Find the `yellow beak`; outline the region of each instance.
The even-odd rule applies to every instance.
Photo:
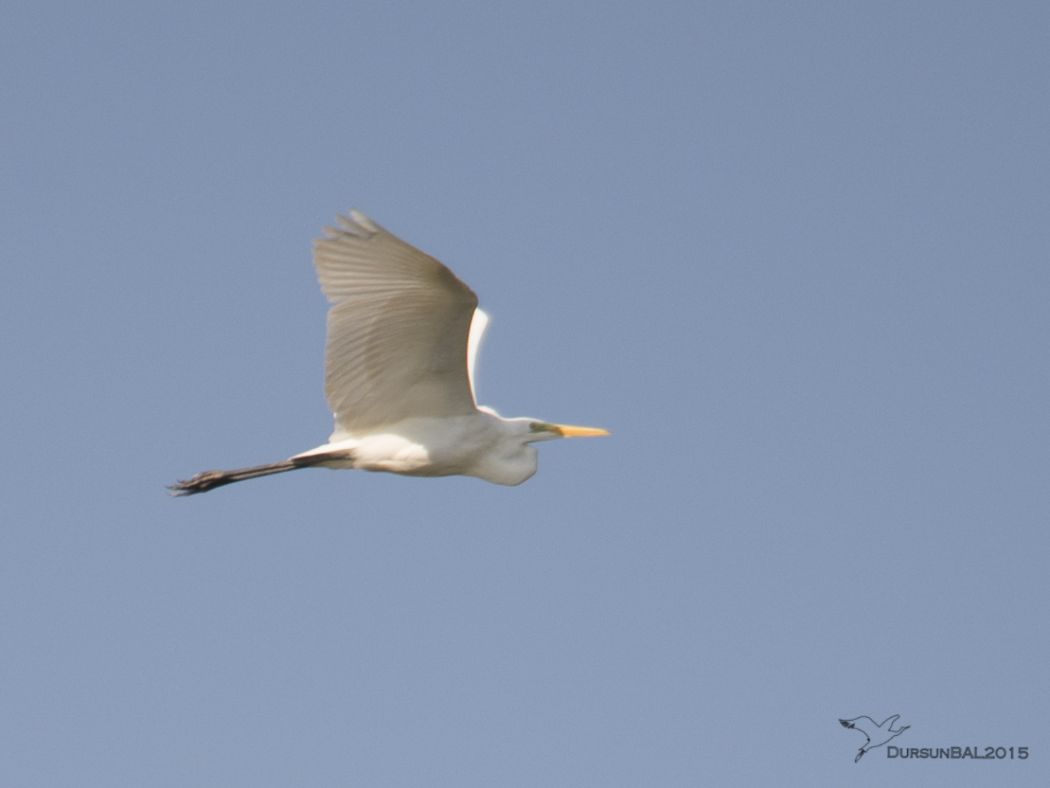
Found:
[[[606,429],[578,426],[557,424],[553,425],[562,437],[594,437],[609,436],[610,434]]]

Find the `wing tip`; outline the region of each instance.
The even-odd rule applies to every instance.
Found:
[[[372,220],[363,213],[353,208],[349,210],[349,218],[358,225],[372,232],[377,232],[379,228]]]
[[[336,218],[337,226],[327,226],[323,228],[324,235],[319,241],[329,241],[349,236],[357,239],[368,240],[380,231],[379,227],[365,215],[355,209],[351,209],[345,214],[338,214]]]

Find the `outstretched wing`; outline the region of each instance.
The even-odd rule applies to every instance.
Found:
[[[442,263],[394,236],[355,210],[347,217],[339,216],[339,228],[327,228],[325,236],[314,243],[314,261],[323,292],[332,304],[328,314],[325,393],[335,417],[337,431],[352,433],[373,429],[410,417],[443,417],[471,414],[475,409],[468,363],[468,336],[478,297]]]

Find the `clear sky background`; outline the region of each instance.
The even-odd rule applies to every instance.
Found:
[[[1050,453],[1050,45],[1047,3],[156,3],[10,3],[0,26],[0,334],[4,354],[0,518],[0,783],[9,786],[657,786],[762,785],[1045,786],[1050,778]],[[479,399],[506,414],[609,427],[612,439],[543,444],[539,474],[522,487],[310,470],[172,500],[163,485],[203,469],[273,461],[324,442],[332,425],[321,391],[325,304],[313,276],[310,241],[351,205],[446,262],[477,291],[493,322],[479,364]],[[876,750],[854,764],[862,737],[837,719],[897,714],[911,727],[895,745],[1030,747],[1028,761],[901,761]]]

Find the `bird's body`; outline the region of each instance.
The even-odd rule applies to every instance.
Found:
[[[280,462],[229,471],[206,471],[172,486],[174,494],[194,494],[237,481],[308,467],[382,471],[413,476],[469,475],[506,486],[520,484],[536,473],[537,453],[531,443],[561,437],[608,435],[605,430],[556,424],[528,418],[504,419],[492,409],[477,405],[474,388],[475,359],[489,318],[477,306],[477,296],[440,262],[397,238],[358,212],[353,212],[315,244],[315,263],[323,291],[330,301],[326,355],[326,395],[335,417],[335,430],[327,443]]]
[[[524,482],[535,473],[537,465],[537,449],[516,439],[516,423],[480,410],[476,413],[437,420],[432,418],[410,418],[388,426],[384,430],[357,437],[348,436],[296,455],[292,460],[319,457],[331,457],[315,463],[323,467],[392,472],[404,475],[433,477],[455,475],[474,476],[497,484],[514,485]]]

